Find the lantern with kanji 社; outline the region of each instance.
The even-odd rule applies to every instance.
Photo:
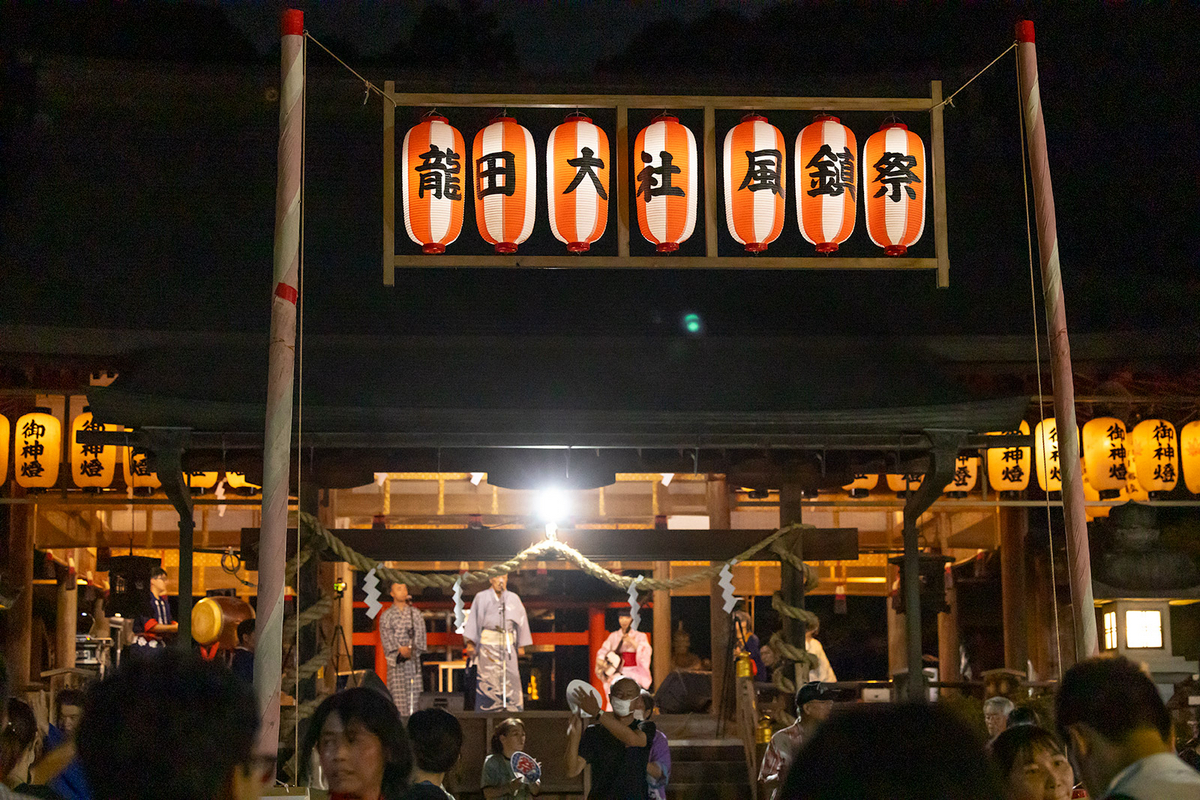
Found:
[[[61,459],[61,421],[46,408],[39,407],[32,412],[24,415],[17,420],[15,434],[15,469],[14,476],[18,484],[27,489],[45,489],[53,487],[57,481]]]
[[[781,132],[760,115],[749,114],[726,134],[723,150],[723,177],[727,227],[731,236],[749,252],[758,253],[766,250],[769,243],[778,237],[783,228],[786,197],[785,142]]]
[[[901,256],[922,236],[925,223],[926,167],[924,146],[921,138],[900,122],[888,122],[866,140],[860,167],[867,228],[870,238],[890,256]]]
[[[1178,481],[1178,442],[1175,428],[1169,421],[1162,419],[1146,419],[1139,423],[1129,434],[1129,454],[1131,458],[1130,467],[1136,469],[1138,483],[1150,494],[1151,498],[1174,489]]]
[[[979,464],[979,458],[974,456],[959,455],[956,459],[954,473],[950,483],[945,487],[944,491],[947,496],[960,498],[966,496],[975,486],[978,480]]]
[[[89,407],[85,407],[81,414],[77,415],[72,422],[69,442],[71,474],[75,485],[81,488],[92,489],[106,488],[111,485],[115,472],[117,449],[115,445],[102,445],[82,444],[77,441],[77,434],[82,431],[97,432],[115,429],[95,421]]]
[[[1040,421],[1035,428],[1034,435],[1035,465],[1039,487],[1046,493],[1062,491],[1062,473],[1060,457],[1059,436],[1056,419],[1051,417]]]
[[[1187,490],[1194,494],[1200,495],[1200,420],[1190,422],[1183,427],[1179,434],[1179,448],[1182,472]]]
[[[856,219],[858,189],[857,182],[857,143],[854,134],[837,117],[822,115],[801,131],[796,140],[795,150],[797,178],[794,182],[796,187],[797,218],[800,230],[805,239],[816,246],[818,253],[832,253],[853,233]]]
[[[10,428],[10,424],[8,420],[4,415],[0,415],[0,485],[3,485],[7,480],[7,473],[9,449]]]
[[[636,182],[635,201],[640,230],[646,239],[655,245],[658,252],[673,252],[693,234],[696,219],[698,184],[698,160],[695,136],[676,117],[664,114],[658,117],[636,136],[633,153]]]
[[[125,483],[128,488],[137,489],[145,488],[156,489],[160,487],[161,483],[157,475],[150,467],[146,453],[127,448],[124,452],[125,457],[123,467]]]
[[[851,482],[841,488],[848,492],[851,497],[859,498],[868,496],[869,492],[877,486],[879,478],[878,474],[856,474]]]
[[[1113,417],[1097,417],[1085,423],[1082,430],[1083,458],[1086,469],[1086,479],[1099,494],[1101,499],[1110,499],[1118,497],[1127,480],[1127,433],[1123,422]]]
[[[481,236],[501,254],[515,253],[519,244],[525,241],[533,230],[536,206],[536,154],[531,133],[512,118],[501,115],[476,134],[472,150],[472,162],[474,166],[474,207],[477,226]]]
[[[465,144],[461,133],[450,125],[445,117],[431,115],[408,131],[403,141],[400,163],[404,172],[400,177],[405,227],[411,239],[422,246],[423,253],[431,254],[444,253],[447,245],[456,240],[462,229],[464,206],[464,176]]]
[[[609,170],[610,156],[608,136],[589,118],[581,114],[573,114],[551,131],[547,146],[546,160],[548,215],[552,232],[557,239],[565,243],[570,252],[584,252],[605,233],[608,215]]]
[[[1029,447],[998,447],[986,449],[988,481],[991,488],[1003,494],[1017,493],[1025,490],[1029,484],[1031,455]],[[1022,419],[1017,430],[1006,433],[1011,434],[1029,435],[1030,430],[1028,423]]]

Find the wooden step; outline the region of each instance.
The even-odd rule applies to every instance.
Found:
[[[667,800],[755,800],[754,792],[751,787],[744,782],[740,784],[684,783],[676,783],[672,781],[667,788]]]
[[[668,739],[673,763],[684,761],[735,761],[744,759],[744,748],[740,739],[727,737],[708,739]]]
[[[672,756],[671,782],[688,783],[744,783],[747,779],[747,767],[744,759],[733,761],[712,760],[696,761],[679,761]]]

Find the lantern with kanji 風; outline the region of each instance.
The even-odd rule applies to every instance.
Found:
[[[1050,417],[1040,421],[1035,428],[1034,437],[1035,465],[1039,487],[1046,493],[1062,491],[1062,471],[1060,457],[1059,435],[1056,418]]]
[[[480,130],[473,141],[472,160],[474,167],[474,207],[477,226],[481,236],[501,254],[515,253],[519,244],[525,241],[533,230],[536,208],[536,154],[531,133],[512,118],[502,115]]]
[[[1179,432],[1179,449],[1181,464],[1181,468],[1187,490],[1193,494],[1200,495],[1200,420],[1187,423]]]
[[[605,232],[608,216],[609,169],[610,157],[608,136],[590,118],[581,114],[573,114],[551,131],[547,146],[546,160],[548,215],[552,232],[557,239],[565,243],[569,252],[586,252]]]
[[[1174,489],[1178,481],[1178,441],[1175,428],[1169,421],[1162,419],[1145,419],[1129,431],[1129,443],[1130,467],[1136,470],[1138,482],[1151,498]]]
[[[1086,469],[1086,479],[1099,494],[1101,500],[1118,497],[1127,480],[1127,433],[1124,423],[1113,417],[1097,417],[1084,424],[1082,431],[1083,458]]]
[[[801,131],[796,140],[795,150],[797,179],[795,183],[798,225],[804,238],[815,246],[818,253],[832,253],[853,233],[856,220],[858,188],[857,181],[857,143],[853,132],[835,116],[822,115]]]
[[[161,483],[156,473],[151,468],[145,452],[141,452],[128,447],[124,452],[125,457],[123,467],[125,483],[128,488],[137,489],[156,489],[160,487]]]
[[[723,179],[727,227],[731,236],[749,252],[756,253],[765,251],[769,243],[778,237],[783,228],[786,198],[785,141],[781,132],[760,115],[749,114],[726,134],[723,149]]]
[[[921,138],[900,122],[888,122],[869,137],[864,146],[860,168],[862,175],[862,190],[868,234],[874,243],[883,248],[888,256],[901,256],[922,236],[925,224],[926,168],[925,150]]]
[[[856,474],[851,482],[841,488],[848,492],[851,497],[860,498],[868,496],[869,492],[877,486],[879,478],[878,474]]]
[[[456,240],[462,229],[464,206],[464,174],[465,144],[461,133],[450,125],[445,117],[431,115],[408,131],[404,138],[400,160],[403,172],[400,178],[405,226],[409,237],[428,254],[444,253],[447,245]]]
[[[695,137],[675,116],[663,114],[658,117],[638,134],[635,140],[633,153],[636,181],[635,200],[638,222],[643,236],[661,252],[673,252],[693,234],[696,219],[698,184],[698,158]]]
[[[46,408],[40,407],[16,420],[14,476],[18,484],[24,488],[41,490],[53,487],[57,481],[61,459],[61,421]]]
[[[117,457],[117,447],[113,445],[102,445],[82,444],[76,441],[78,432],[85,431],[103,431],[116,429],[95,421],[89,407],[85,407],[81,414],[77,415],[72,422],[69,442],[71,473],[76,486],[87,489],[108,488],[111,484],[114,476]]]
[[[1018,493],[1027,489],[1030,478],[1031,447],[996,447],[986,449],[988,481],[991,488],[1002,494]],[[1028,435],[1030,431],[1028,423],[1022,420],[1016,431],[1006,432],[1010,435],[1015,434]]]
[[[956,459],[954,473],[950,483],[945,487],[944,491],[947,496],[958,498],[964,497],[973,490],[978,480],[979,466],[979,458],[974,456],[960,455]]]

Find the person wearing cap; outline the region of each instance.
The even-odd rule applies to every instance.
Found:
[[[619,629],[611,633],[598,650],[595,665],[595,674],[604,682],[605,698],[609,695],[612,684],[623,677],[631,678],[644,690],[648,690],[652,682],[651,667],[652,647],[646,634],[632,628],[632,608],[625,603],[619,611],[618,620]]]
[[[758,780],[772,800],[776,800],[780,784],[786,777],[789,768],[804,742],[811,738],[818,726],[828,718],[832,710],[836,694],[835,690],[821,682],[815,681],[804,684],[797,692],[795,698],[798,718],[796,722],[774,734],[763,758],[759,773]]]

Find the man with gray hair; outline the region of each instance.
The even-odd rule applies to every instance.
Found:
[[[1008,724],[1008,717],[1015,707],[1012,701],[1002,696],[995,696],[985,701],[983,705],[984,720],[987,728],[989,739],[994,738],[1006,729]]]

